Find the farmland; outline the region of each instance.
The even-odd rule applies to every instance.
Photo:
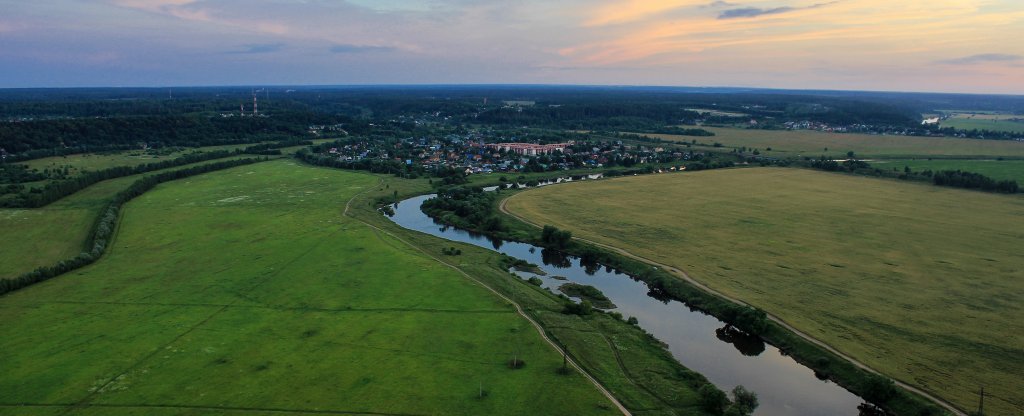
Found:
[[[942,127],[951,127],[963,130],[984,130],[1014,132],[1024,133],[1024,116],[1020,115],[1002,114],[957,113],[940,123]]]
[[[163,184],[126,205],[118,235],[107,255],[96,264],[0,298],[0,349],[6,353],[0,364],[0,405],[30,404],[18,409],[19,414],[50,414],[57,411],[115,414],[246,411],[401,414],[570,414],[614,412],[609,402],[580,375],[557,375],[562,359],[512,307],[472,281],[396,239],[340,214],[350,197],[377,186],[377,177],[272,161]],[[513,371],[507,364],[514,356],[527,362],[524,368]]]
[[[30,160],[20,163],[31,169],[36,169],[41,171],[45,169],[56,169],[68,166],[69,176],[74,176],[83,171],[95,171],[120,166],[136,166],[176,158],[190,152],[202,151],[234,150],[243,148],[252,144],[235,145],[213,146],[194,148],[178,148],[144,151],[140,150],[128,151],[115,151],[100,153],[86,153],[61,156],[56,156]]]
[[[13,277],[41,266],[48,266],[58,261],[73,257],[82,251],[88,235],[97,215],[109,202],[114,195],[123,190],[141,177],[165,171],[171,171],[214,162],[207,161],[144,174],[135,175],[103,181],[42,208],[32,209],[0,209],[0,224],[7,237],[0,244],[0,278]],[[236,159],[242,156],[219,159],[222,160]]]
[[[924,389],[969,410],[977,405],[977,388],[983,384],[992,396],[985,402],[986,414],[1007,415],[1024,412],[1024,399],[1019,388],[1019,374],[1024,373],[1024,327],[1021,322],[1024,285],[1018,277],[1024,268],[1024,235],[1010,225],[1024,222],[1024,199],[908,183],[782,168],[756,168],[647,176],[547,187],[516,194],[508,200],[507,208],[531,221],[570,230],[577,236],[621,248],[654,261],[686,270],[690,276],[714,289],[757,306],[885,374]]]
[[[159,149],[101,152],[103,153],[85,153],[34,159],[19,163],[30,169],[42,171],[47,169],[52,170],[67,168],[69,177],[73,177],[85,171],[97,171],[115,167],[126,166],[130,167],[174,159],[190,153],[199,152],[232,151],[246,148],[258,143],[244,143],[227,145],[198,147],[194,148],[184,147],[175,147]],[[293,153],[303,146],[297,146],[281,149],[283,153]],[[321,143],[331,141],[328,139],[316,139],[313,143]]]
[[[899,171],[903,171],[905,167],[910,167],[912,171],[917,172],[929,170],[935,171],[950,170],[960,170],[982,174],[997,180],[1014,180],[1020,183],[1024,183],[1024,160],[1008,159],[1004,160],[992,159],[936,159],[918,158],[916,159],[890,159],[874,160],[870,162],[872,167],[889,170],[895,168]]]
[[[853,151],[860,158],[954,157],[965,158],[986,158],[1009,157],[1024,158],[1024,142],[1008,141],[878,135],[834,133],[803,130],[765,130],[709,127],[705,129],[715,133],[714,137],[700,138],[662,134],[648,134],[648,136],[669,140],[688,142],[695,139],[701,143],[718,142],[728,147],[739,147],[756,148],[764,155],[774,157],[817,157],[821,155],[837,158],[845,158],[848,151]]]

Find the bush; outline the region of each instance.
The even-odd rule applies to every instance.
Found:
[[[582,300],[579,304],[570,302],[564,306],[563,311],[564,314],[569,314],[582,316],[591,315],[593,312],[593,306],[590,302],[586,300]]]
[[[702,408],[711,414],[718,415],[722,414],[728,402],[726,394],[711,384],[704,384],[698,391],[699,397],[699,402]]]

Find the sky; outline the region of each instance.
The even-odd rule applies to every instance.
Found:
[[[561,84],[703,86],[1024,94],[1024,0],[424,0],[0,0],[0,88],[113,86],[428,84]]]

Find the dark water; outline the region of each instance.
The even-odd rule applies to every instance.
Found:
[[[581,264],[578,258],[523,243],[495,240],[437,223],[420,211],[420,204],[434,195],[409,198],[395,205],[392,220],[403,227],[450,240],[467,243],[490,249],[539,265],[548,275],[538,277],[544,281],[543,286],[554,290],[563,283],[572,282],[594,286],[602,291],[618,307],[614,310],[628,317],[637,317],[640,326],[668,345],[671,352],[683,365],[704,375],[719,388],[728,391],[737,385],[742,385],[758,394],[760,405],[754,414],[766,416],[829,415],[857,415],[861,399],[838,385],[817,379],[813,372],[780,352],[777,348],[729,328],[716,318],[697,311],[691,311],[685,304],[675,301],[663,301],[650,296],[647,286],[625,274],[602,266]],[[520,272],[520,276],[526,278],[536,275]],[[568,280],[555,280],[552,276],[562,276]]]

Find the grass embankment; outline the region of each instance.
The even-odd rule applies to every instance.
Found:
[[[4,230],[5,238],[0,241],[0,278],[10,278],[43,266],[48,266],[65,259],[73,257],[86,250],[86,240],[97,217],[115,195],[142,177],[170,171],[174,171],[226,160],[235,160],[252,156],[240,155],[103,181],[41,208],[27,209],[0,209],[0,229]]]
[[[900,158],[923,157],[968,158],[1024,158],[1024,142],[1013,141],[883,135],[832,133],[802,130],[765,130],[709,127],[705,129],[716,133],[711,137],[697,137],[661,134],[645,134],[649,136],[674,141],[689,142],[695,139],[701,143],[720,143],[727,147],[757,149],[764,156],[781,158],[794,157],[817,157],[823,155],[835,158],[846,159],[848,151],[853,151],[859,158]]]
[[[986,401],[986,414],[1007,415],[1024,412],[1019,375],[1024,373],[1023,281],[1018,278],[1024,265],[1024,234],[1010,225],[1024,222],[1024,199],[904,183],[792,169],[764,168],[639,177],[543,188],[519,194],[508,200],[508,209],[539,224],[551,224],[587,239],[622,248],[641,256],[686,270],[692,277],[714,289],[757,306],[889,376],[934,393],[968,410],[977,405],[977,391],[983,384],[991,395]]]
[[[635,415],[699,415],[704,413],[700,407],[697,390],[708,382],[704,377],[681,366],[658,341],[638,328],[609,314],[597,313],[585,316],[562,314],[566,302],[547,291],[532,285],[506,272],[508,263],[499,254],[471,245],[456,243],[404,229],[388,220],[373,208],[372,201],[389,200],[396,194],[400,199],[429,192],[430,188],[426,179],[406,180],[388,176],[377,190],[360,196],[352,205],[351,215],[381,228],[428,252],[437,253],[439,258],[461,269],[520,304],[533,319],[541,324],[552,338],[566,347],[570,354]],[[458,256],[442,256],[442,251],[453,245],[463,253]]]
[[[116,241],[98,263],[0,298],[0,351],[0,409],[15,410],[20,414],[89,414],[186,413],[223,412],[431,414],[613,414],[609,402],[580,375],[558,375],[562,360],[508,304],[454,271],[402,243],[341,214],[347,199],[378,184],[377,177],[298,165],[285,160],[260,163],[166,183],[126,204]],[[507,364],[514,356],[526,362],[524,369],[512,370]]]

